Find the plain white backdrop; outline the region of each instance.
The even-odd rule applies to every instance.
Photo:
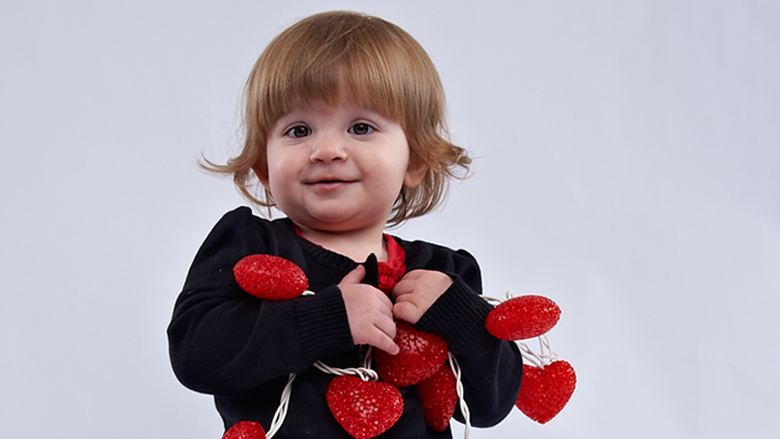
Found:
[[[474,431],[472,438],[767,438],[780,436],[780,322],[780,3],[772,1],[364,1],[0,1],[0,286],[0,437],[218,439],[223,429],[210,397],[190,392],[177,382],[169,367],[165,329],[191,259],[212,226],[225,211],[244,203],[228,181],[202,173],[195,164],[201,154],[219,162],[237,147],[242,85],[257,56],[273,36],[298,19],[323,10],[350,9],[378,15],[406,28],[429,52],[441,74],[448,97],[451,137],[476,157],[473,178],[453,185],[447,206],[431,215],[411,222],[392,233],[469,249],[482,264],[486,291],[492,295],[534,293],[553,298],[563,309],[562,319],[549,335],[557,352],[575,366],[580,382],[568,407],[547,425],[538,425],[516,410],[497,428]]]

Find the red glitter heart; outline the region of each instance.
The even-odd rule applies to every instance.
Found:
[[[298,297],[308,288],[308,279],[300,267],[288,260],[277,256],[264,254],[253,254],[243,258],[235,264],[233,271],[236,281],[247,293],[266,300],[280,300]]]
[[[395,387],[386,383],[365,381],[355,376],[341,376],[333,379],[329,385],[326,395],[328,405],[337,422],[351,435],[357,439],[370,439],[384,432],[394,425],[403,413],[403,400],[399,390]]]
[[[431,428],[437,432],[442,432],[447,428],[455,410],[458,400],[456,386],[456,378],[449,367],[445,362],[433,376],[421,382],[417,386],[417,391],[421,402],[424,418]]]
[[[266,434],[261,424],[251,421],[240,421],[232,426],[223,436],[222,439],[266,439]]]
[[[432,376],[446,362],[448,347],[446,341],[437,335],[416,330],[409,323],[402,321],[397,321],[397,332],[394,340],[400,349],[399,353],[393,356],[379,349],[375,350],[375,358],[378,372],[382,380],[397,387],[404,387],[416,384]]]
[[[567,403],[572,395],[576,385],[576,376],[573,368],[567,361],[559,360],[540,368],[524,364],[522,383],[516,406],[527,416],[533,420],[543,424],[549,421],[559,413]]]
[[[537,337],[547,332],[556,325],[560,317],[561,312],[556,303],[546,297],[534,295],[526,295],[507,300],[494,308],[488,315],[485,321],[486,329],[495,337],[505,340],[522,340]]]

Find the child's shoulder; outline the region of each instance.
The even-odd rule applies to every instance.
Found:
[[[220,222],[237,222],[237,223],[250,221],[251,220],[258,220],[262,222],[272,222],[268,220],[255,215],[251,208],[247,206],[244,205],[236,207],[236,208],[225,213],[220,220]]]
[[[237,228],[235,227],[275,230],[288,230],[292,228],[291,222],[287,217],[270,220],[256,215],[251,208],[244,206],[239,206],[223,215],[217,223],[215,229],[220,227],[231,228]]]
[[[439,244],[421,240],[408,241],[395,236],[393,237],[406,252],[407,256],[407,267],[411,269],[424,267],[441,271],[448,271],[452,270],[459,271],[465,269],[478,269],[478,265],[476,259],[466,249],[455,249]]]
[[[457,249],[441,244],[423,240],[408,240],[392,234],[393,239],[406,250],[408,251],[409,249],[426,252],[446,254],[454,253],[458,254],[467,255],[473,258],[467,250],[463,249]]]
[[[236,240],[241,241],[247,240],[252,241],[259,239],[264,241],[280,239],[289,239],[296,236],[294,227],[288,218],[280,218],[271,220],[260,217],[254,214],[251,208],[244,206],[240,206],[224,214],[214,226],[209,234],[208,241],[214,241],[223,242]]]

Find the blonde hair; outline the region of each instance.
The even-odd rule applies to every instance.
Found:
[[[314,15],[297,22],[277,36],[259,57],[246,83],[244,121],[245,139],[242,151],[225,165],[217,165],[206,160],[203,168],[217,173],[232,174],[235,185],[246,198],[260,206],[271,207],[275,205],[272,196],[267,190],[253,191],[258,185],[257,176],[267,177],[266,144],[269,132],[279,118],[290,111],[293,101],[305,104],[319,101],[333,103],[346,91],[360,105],[378,112],[400,124],[405,132],[410,149],[410,166],[425,165],[427,170],[420,184],[414,187],[404,187],[395,202],[388,225],[396,225],[408,219],[430,212],[443,200],[451,177],[463,178],[471,161],[463,148],[454,145],[446,139],[445,100],[439,76],[427,53],[410,35],[397,26],[382,19],[351,12],[336,11]],[[459,175],[457,168],[465,172]]]

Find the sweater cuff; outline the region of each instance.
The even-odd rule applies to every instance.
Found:
[[[296,301],[296,315],[303,360],[309,365],[323,358],[352,349],[354,346],[344,303],[339,290],[335,286],[323,290],[312,296],[305,296]]]
[[[453,276],[453,283],[447,291],[443,294],[437,300],[421,318],[415,326],[419,330],[434,333],[443,337],[449,345],[449,350],[455,354],[473,356],[491,350],[497,340],[485,328],[485,318],[493,307],[474,292],[457,276]]]

